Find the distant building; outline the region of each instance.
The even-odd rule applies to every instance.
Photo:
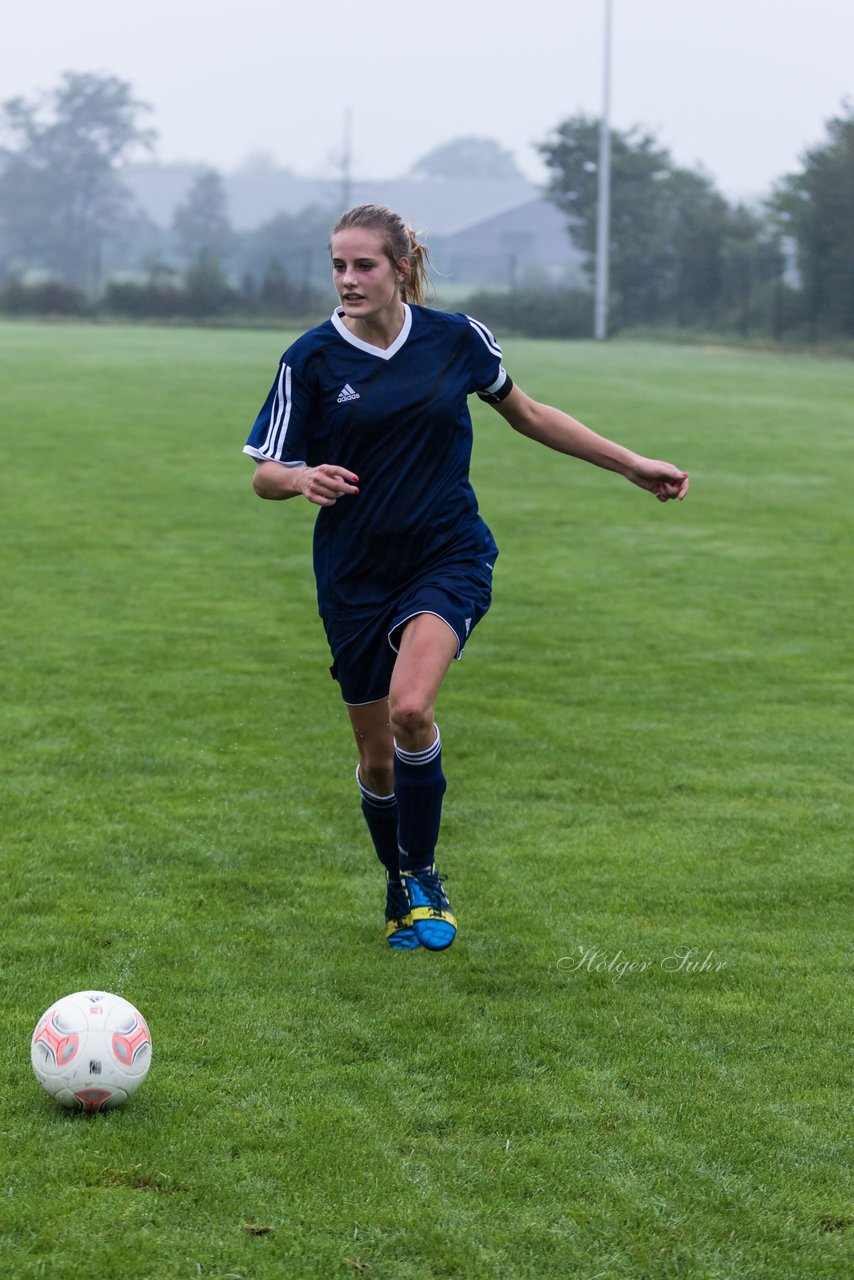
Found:
[[[383,203],[395,209],[427,239],[440,283],[503,287],[547,283],[586,287],[581,254],[569,237],[563,215],[543,195],[537,187],[521,178],[500,180],[415,178],[351,182],[346,198],[340,181],[307,179],[271,166],[222,174],[231,223],[237,231],[251,231],[280,213],[297,214],[311,206],[328,209],[330,225],[346,203]],[[149,164],[127,168],[122,177],[136,200],[155,225],[164,230],[170,226],[176,206],[183,201],[202,166]]]
[[[525,285],[548,284],[579,288],[590,287],[583,266],[583,255],[568,236],[565,218],[552,203],[537,194],[507,208],[474,219],[470,222],[435,238],[431,243],[431,251],[436,264],[450,280],[484,286],[501,286],[514,288]]]

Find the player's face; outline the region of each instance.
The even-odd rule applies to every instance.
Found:
[[[392,262],[385,250],[385,242],[381,232],[367,228],[346,228],[335,235],[332,241],[332,254],[333,280],[346,316],[355,320],[382,320],[386,315],[390,319],[399,311],[401,299],[400,286],[405,276]]]

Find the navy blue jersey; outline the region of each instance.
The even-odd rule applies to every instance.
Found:
[[[441,564],[495,557],[498,550],[480,515],[469,478],[473,431],[466,397],[479,391],[498,397],[508,378],[501,365],[501,351],[487,327],[470,317],[405,305],[405,323],[393,345],[384,351],[359,339],[344,326],[340,309],[326,322],[304,334],[284,353],[273,385],[243,451],[259,461],[273,460],[286,465],[338,464],[359,476],[359,493],[319,509],[314,536],[314,560],[320,614],[327,618],[377,611],[420,575]]]

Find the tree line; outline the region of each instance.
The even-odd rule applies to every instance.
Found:
[[[296,215],[281,214],[249,232],[237,233],[230,225],[222,180],[214,169],[200,170],[165,236],[135,204],[121,181],[121,165],[153,146],[155,135],[144,123],[149,109],[123,80],[110,76],[67,73],[55,89],[40,99],[11,98],[0,108],[0,307],[13,314],[36,310],[149,316],[219,316],[240,311],[302,318],[325,308],[328,289],[318,283],[330,212],[313,206]],[[756,206],[728,202],[704,171],[680,166],[654,136],[640,127],[612,132],[609,329],[665,326],[815,340],[854,336],[854,107],[847,101],[827,124],[825,137],[802,156],[799,171],[781,177],[769,195]],[[539,147],[549,175],[547,195],[566,216],[568,233],[583,254],[592,281],[596,227],[598,119],[580,113],[565,119]],[[478,301],[485,319],[501,310],[501,326],[531,332],[578,333],[589,333],[590,296],[528,288]],[[473,149],[471,139],[463,139],[421,161],[427,174],[448,163],[464,142],[466,169],[513,164],[499,144]],[[124,278],[115,269],[132,255],[144,267],[134,278]]]
[[[640,128],[611,132],[610,318],[613,327],[670,326],[799,337],[806,340],[854,336],[854,108],[846,102],[841,115],[828,123],[826,139],[805,153],[800,171],[780,178],[769,196],[756,207],[727,201],[704,172],[680,167],[650,133]],[[591,271],[595,252],[599,125],[596,119],[578,114],[563,122],[540,148],[550,174],[549,196],[566,215],[575,241],[584,251]]]
[[[231,227],[221,176],[213,169],[200,169],[165,233],[136,205],[121,178],[121,165],[152,148],[156,134],[143,123],[150,108],[135,98],[129,84],[113,76],[67,73],[53,92],[38,100],[11,99],[0,107],[0,307],[8,313],[46,312],[80,314],[102,313],[143,317],[215,317],[242,310],[296,317],[325,307],[328,290],[319,288],[320,246],[328,239],[329,211],[312,207],[297,215],[279,214],[253,231],[239,234]],[[130,274],[124,269],[131,261],[141,268]]]

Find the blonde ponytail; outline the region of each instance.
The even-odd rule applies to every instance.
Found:
[[[428,270],[430,263],[429,252],[426,245],[419,242],[416,234],[411,228],[406,227],[410,243],[409,254],[410,269],[408,277],[402,287],[403,302],[409,302],[419,305],[424,305],[426,293],[430,285]]]

